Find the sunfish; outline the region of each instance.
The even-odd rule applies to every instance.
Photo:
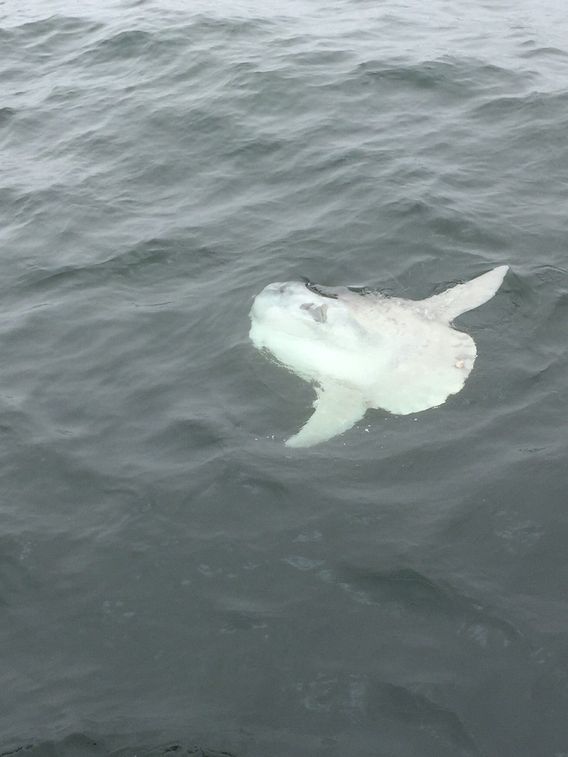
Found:
[[[418,301],[383,296],[375,291],[357,287],[323,287],[307,281],[268,284],[255,299],[250,313],[251,321],[250,337],[256,349],[268,351],[278,361],[303,379],[314,384],[317,395],[314,412],[299,432],[286,441],[288,447],[308,447],[327,440],[350,429],[370,408],[383,409],[394,414],[412,414],[440,405],[451,395],[460,391],[473,367],[477,352],[472,337],[452,327],[452,321],[463,313],[483,304],[496,294],[509,267],[502,265],[470,281],[453,287],[440,294]]]

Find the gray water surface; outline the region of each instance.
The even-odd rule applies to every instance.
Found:
[[[566,452],[568,293],[568,14],[564,3],[549,0],[490,3],[309,0],[270,3],[94,2],[8,3],[0,4],[0,632],[0,752],[38,757],[172,754],[245,757],[562,757],[568,756],[568,518]],[[425,297],[505,262],[512,268],[495,300],[457,322],[476,339],[480,357],[464,390],[438,409],[402,418],[375,410],[347,434],[310,450],[289,451],[282,442],[306,420],[314,396],[309,386],[257,353],[247,339],[250,300],[268,282],[305,276],[324,284],[362,283],[402,297]]]

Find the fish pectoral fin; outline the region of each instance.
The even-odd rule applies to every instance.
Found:
[[[309,447],[329,439],[348,430],[365,415],[367,404],[359,391],[337,383],[333,383],[317,388],[317,398],[314,403],[315,411],[299,432],[286,441],[286,445],[290,447]]]

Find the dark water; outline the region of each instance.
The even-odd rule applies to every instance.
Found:
[[[14,3],[0,3],[0,448],[1,482],[0,581],[0,752],[21,755],[232,755],[236,757],[566,757],[568,753],[568,519],[566,446],[568,287],[568,16],[564,2],[368,2],[361,0],[219,3]],[[460,320],[476,340],[480,356],[465,389],[440,408],[409,418],[375,411],[347,435],[310,450],[290,451],[281,444],[308,417],[311,388],[255,353],[247,338],[250,299],[268,282],[305,275],[324,284],[365,283],[405,297],[420,297],[506,262],[513,267],[496,299]]]

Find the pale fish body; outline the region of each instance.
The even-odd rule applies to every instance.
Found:
[[[418,301],[384,297],[375,292],[346,287],[321,287],[309,283],[291,282],[269,284],[255,299],[251,311],[250,337],[256,348],[267,350],[281,363],[302,378],[314,384],[316,390],[315,411],[301,430],[286,442],[287,446],[306,447],[326,440],[349,429],[371,408],[381,408],[395,414],[415,413],[440,405],[451,395],[460,392],[476,360],[476,347],[472,337],[452,327],[453,320],[463,313],[483,304],[497,292],[509,267],[500,266],[472,280],[427,299]]]

